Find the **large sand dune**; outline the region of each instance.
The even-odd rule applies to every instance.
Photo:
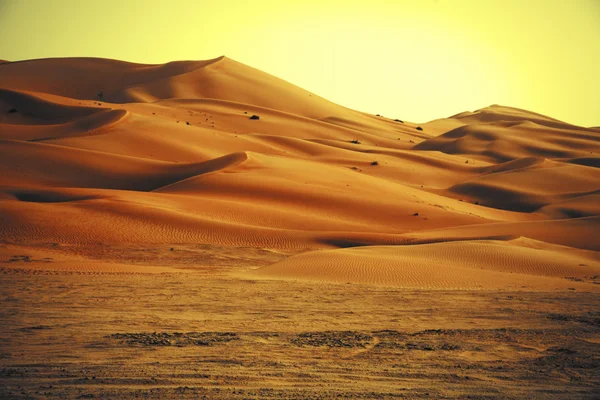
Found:
[[[600,131],[596,128],[579,127],[525,110],[496,106],[420,124],[375,116],[344,108],[280,79],[224,57],[211,60],[145,65],[93,58],[42,59],[0,64],[0,242],[18,246],[43,243],[82,245],[129,243],[207,243],[226,246],[247,246],[318,252],[301,255],[255,272],[261,276],[427,288],[576,288],[593,291],[599,287],[584,280],[600,273],[597,258],[598,244]],[[360,249],[321,250],[361,245]],[[582,279],[586,282],[573,282],[565,277]]]

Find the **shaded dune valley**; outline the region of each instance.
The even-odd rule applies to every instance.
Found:
[[[0,398],[443,398],[598,398],[600,385],[600,127],[581,127],[530,111],[497,104],[424,123],[405,122],[403,114],[380,116],[345,108],[283,80],[226,57],[148,65],[93,58],[43,59],[0,63],[0,323]]]

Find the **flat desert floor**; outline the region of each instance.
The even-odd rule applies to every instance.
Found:
[[[420,124],[344,108],[285,81],[221,56],[213,60],[146,65],[91,58],[47,59],[0,63],[0,397],[20,399],[71,398],[448,398],[513,399],[532,398],[599,398],[600,385],[600,128],[577,126],[526,110],[497,105]]]

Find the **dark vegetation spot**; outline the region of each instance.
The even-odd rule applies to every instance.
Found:
[[[412,140],[408,141],[411,143],[416,143]]]
[[[174,248],[170,248],[170,251],[174,251]]]
[[[52,327],[47,325],[35,325],[37,326],[32,326],[26,327],[19,329],[20,331],[37,330],[41,330],[52,329]]]
[[[370,163],[372,164],[371,165],[375,166],[379,165],[378,161],[374,161]]]
[[[556,348],[556,350],[547,349],[547,355],[534,359],[533,363],[536,367],[548,370],[563,371],[566,369],[577,369],[578,371],[587,370],[597,370],[600,366],[600,359],[592,354],[579,352],[566,348]]]
[[[351,141],[351,143],[356,144],[361,144],[361,142],[359,140],[355,139]]]
[[[8,110],[8,112],[9,114],[16,113],[19,111],[15,108],[12,108]]]
[[[152,333],[119,333],[108,336],[110,338],[118,341],[123,344],[135,346],[174,346],[178,347],[193,346],[211,346],[218,343],[224,343],[240,339],[234,332],[189,332],[185,333],[177,332],[170,333],[166,332]]]
[[[443,343],[441,347],[438,347],[442,350],[451,351],[455,350],[459,350],[462,348],[458,345],[451,344],[447,343]]]
[[[299,334],[291,340],[291,343],[297,346],[308,346],[319,347],[324,346],[342,348],[364,348],[373,340],[373,336],[363,333],[351,331],[327,331],[325,332],[308,332]]]
[[[467,160],[464,162],[467,164],[470,162]]]
[[[417,212],[413,214],[413,216],[417,216],[420,214]]]
[[[396,122],[403,123],[403,121],[399,119],[395,119],[394,121]]]
[[[558,353],[573,354],[577,353],[575,350],[567,348],[554,346],[547,349],[546,351],[551,352]]]
[[[11,262],[30,262],[32,261],[29,255],[15,255],[8,261]]]
[[[190,125],[190,122],[186,121],[186,125]]]
[[[564,278],[572,281],[580,282],[584,282],[584,280],[580,278],[576,277],[566,277]]]
[[[479,205],[479,202],[477,201],[474,202],[475,205]]]
[[[416,130],[423,131],[423,128],[419,126],[415,128],[418,129]]]
[[[244,112],[244,114],[247,114],[247,112]]]
[[[258,120],[261,118],[257,115],[253,115],[248,119],[254,120]]]
[[[377,117],[381,117],[381,115],[380,114],[376,114]]]

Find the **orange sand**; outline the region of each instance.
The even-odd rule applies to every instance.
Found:
[[[424,124],[403,123],[341,107],[289,83],[225,57],[207,61],[144,65],[99,59],[48,59],[0,63],[0,243],[15,245],[50,243],[81,245],[128,243],[207,243],[225,246],[246,246],[311,252],[250,272],[255,277],[362,283],[422,288],[497,289],[507,288],[600,290],[589,278],[600,274],[600,224],[600,129],[575,126],[527,111],[497,105]],[[117,267],[97,265],[99,271]],[[370,247],[331,250],[358,245]]]

